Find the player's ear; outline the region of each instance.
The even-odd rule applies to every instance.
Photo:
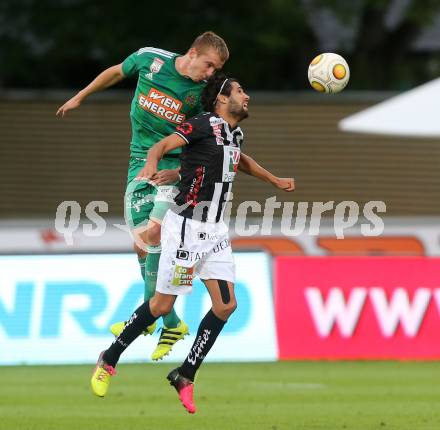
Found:
[[[225,96],[227,95],[221,94],[217,97],[217,101],[221,103],[222,104],[226,104],[228,101],[229,97]]]

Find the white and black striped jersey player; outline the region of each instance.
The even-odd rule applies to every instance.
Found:
[[[212,307],[201,321],[193,344],[187,357],[181,366],[171,371],[167,378],[179,393],[179,398],[188,411],[194,412],[193,389],[195,375],[229,317],[237,306],[234,290],[235,271],[227,227],[222,218],[222,207],[238,169],[286,191],[294,191],[294,182],[292,178],[278,178],[260,166],[251,158],[239,152],[244,136],[237,123],[248,116],[249,97],[237,81],[216,74],[208,83],[202,93],[202,103],[205,109],[213,112],[185,121],[174,133],[153,146],[148,152],[146,164],[137,179],[145,178],[154,184],[157,173],[157,164],[164,154],[178,147],[183,147],[180,173],[182,177],[176,202],[189,204],[179,215],[170,208],[163,219],[161,237],[162,250],[159,265],[155,295],[136,310],[126,327],[110,348],[117,350],[140,333],[160,316],[170,312],[178,295],[189,293],[192,289],[193,277],[198,275],[209,291]],[[202,208],[197,218],[197,208]]]

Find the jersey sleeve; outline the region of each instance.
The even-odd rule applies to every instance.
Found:
[[[142,66],[146,62],[152,60],[153,55],[152,50],[156,48],[142,48],[128,56],[122,63],[122,70],[125,77],[130,77],[138,73]]]
[[[187,144],[191,144],[200,140],[206,137],[210,132],[211,127],[209,121],[209,115],[203,115],[199,116],[196,116],[184,122],[177,127],[175,133],[185,140]]]
[[[122,65],[122,69],[124,76],[130,77],[137,73],[139,69],[137,60],[138,54],[139,53],[135,52],[127,57],[123,62]]]

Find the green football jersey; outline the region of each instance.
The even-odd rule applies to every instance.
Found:
[[[132,129],[132,135],[130,148],[132,156],[145,158],[149,148],[162,139],[175,131],[176,126],[191,117],[203,111],[200,99],[201,92],[206,82],[196,82],[178,73],[175,67],[175,60],[180,55],[164,50],[150,47],[142,48],[125,59],[122,65],[122,69],[125,76],[131,76],[138,75],[138,81],[131,107],[130,113]],[[168,154],[179,154],[182,149],[178,148]]]

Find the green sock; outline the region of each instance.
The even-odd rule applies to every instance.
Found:
[[[145,271],[146,257],[139,257],[138,255],[138,261],[140,268],[142,278],[145,282]]]
[[[156,287],[157,278],[157,274],[161,250],[160,244],[159,246],[148,246],[147,249],[148,254],[146,259],[145,270],[145,281],[144,300],[146,301],[150,299],[154,295]],[[180,322],[180,319],[177,315],[173,308],[170,313],[163,317],[163,321],[164,325],[168,328],[176,328]]]

